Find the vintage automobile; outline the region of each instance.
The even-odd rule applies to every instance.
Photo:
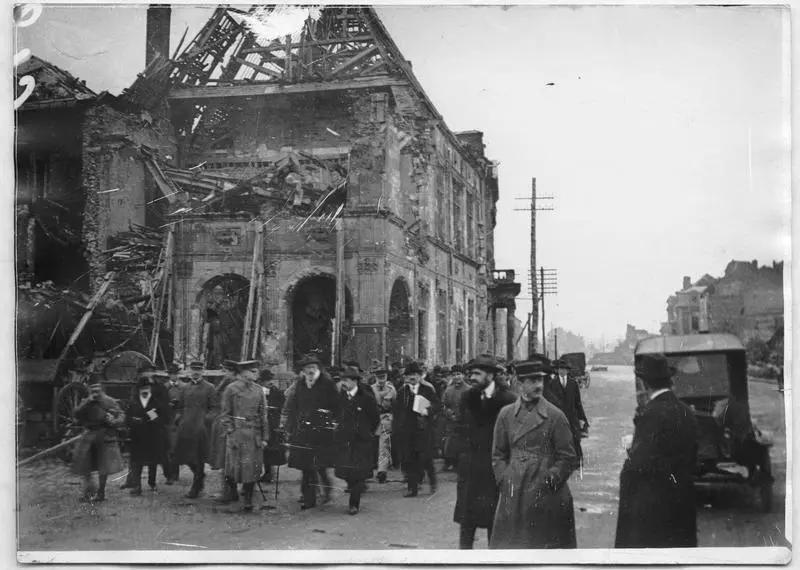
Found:
[[[570,365],[569,376],[575,379],[579,386],[583,388],[588,388],[590,384],[590,375],[586,368],[586,357],[585,353],[579,352],[567,353],[561,355],[561,358],[567,362]]]
[[[698,447],[695,481],[697,485],[729,484],[734,483],[749,485],[759,495],[762,511],[771,511],[773,498],[773,481],[769,449],[772,444],[769,434],[761,431],[751,420],[749,404],[746,354],[744,345],[736,336],[729,334],[694,334],[649,337],[638,342],[634,354],[635,361],[645,354],[662,353],[675,371],[673,378],[673,390],[676,396],[694,411],[698,427],[697,439]],[[638,405],[643,406],[648,399],[643,383],[637,377],[636,384]]]

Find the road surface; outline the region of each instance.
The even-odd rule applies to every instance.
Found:
[[[405,499],[399,472],[390,473],[391,482],[381,485],[371,482],[358,515],[349,517],[343,481],[334,480],[338,486],[331,504],[302,512],[299,507],[299,472],[283,467],[277,502],[274,485],[264,489],[270,509],[257,508],[264,503],[258,493],[255,514],[230,513],[228,508],[216,506],[209,496],[219,491],[219,472],[209,472],[206,495],[197,500],[183,499],[191,477],[184,466],[179,485],[163,486],[160,472],[158,493],[134,497],[119,489],[125,472],[111,478],[106,502],[93,506],[77,502],[81,482],[59,460],[49,460],[19,469],[18,544],[19,550],[241,549],[453,549],[458,547],[458,526],[451,521],[456,494],[455,474],[441,471],[438,493],[430,495],[425,484],[418,498]],[[575,500],[578,548],[611,548],[614,542],[619,472],[624,459],[621,437],[632,432],[635,400],[631,367],[611,367],[608,372],[593,372],[591,387],[581,393],[591,425],[589,438],[583,440],[585,466],[568,481]],[[699,546],[761,546],[784,545],[785,447],[783,396],[772,383],[750,382],[753,421],[774,434],[776,444],[772,452],[775,486],[775,509],[762,514],[751,490],[725,489],[698,495]],[[479,530],[476,548],[487,548],[485,531]]]

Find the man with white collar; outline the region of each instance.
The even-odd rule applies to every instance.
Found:
[[[132,399],[126,413],[126,422],[129,429],[130,445],[131,495],[138,496],[142,494],[141,478],[144,465],[148,467],[148,484],[151,491],[156,492],[156,470],[159,463],[163,464],[168,450],[166,426],[170,414],[168,404],[163,397],[155,393],[156,384],[152,375],[141,375],[137,383],[137,393]]]
[[[564,358],[560,358],[551,364],[558,374],[545,383],[544,397],[559,408],[567,417],[573,436],[574,448],[581,462],[583,458],[581,443],[582,432],[588,427],[588,420],[581,401],[580,388],[575,380],[569,373],[571,366]]]
[[[494,514],[498,497],[498,491],[492,467],[491,451],[494,428],[498,414],[503,407],[515,401],[515,396],[503,385],[495,381],[500,368],[494,357],[482,355],[469,362],[466,367],[473,385],[463,394],[459,402],[458,416],[460,436],[463,440],[463,449],[458,459],[457,499],[454,514],[454,521],[460,525],[460,537],[459,544],[461,549],[472,549],[477,528],[487,528],[487,538],[491,538]]]
[[[617,530],[615,548],[646,548],[697,547],[696,509],[693,478],[697,451],[697,429],[695,416],[691,409],[679,400],[671,390],[674,371],[664,354],[644,354],[637,357],[635,368],[636,377],[644,384],[649,400],[634,419],[635,429],[633,440],[621,472]]]
[[[394,427],[400,449],[399,454],[403,470],[407,476],[408,489],[403,497],[417,497],[418,487],[424,471],[427,475],[430,483],[431,494],[437,491],[436,473],[433,464],[434,442],[434,421],[440,407],[440,401],[434,389],[429,385],[421,383],[423,370],[419,363],[411,362],[404,370],[405,385],[400,390],[394,406]]]

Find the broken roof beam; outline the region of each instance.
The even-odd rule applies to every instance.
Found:
[[[361,52],[339,65],[330,72],[329,76],[331,77],[335,76],[345,70],[350,68],[374,54],[378,51],[378,47],[374,45],[373,46]]]
[[[270,83],[230,86],[203,86],[176,88],[170,92],[169,97],[172,101],[203,99],[221,99],[233,97],[247,97],[328,91],[369,88],[376,88],[408,85],[407,80],[388,77],[371,77],[362,79],[356,78],[346,80],[322,82],[312,82],[289,85],[278,85]]]

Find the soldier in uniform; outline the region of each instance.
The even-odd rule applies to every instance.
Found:
[[[221,423],[227,435],[224,473],[226,485],[232,489],[228,496],[235,500],[237,484],[242,483],[243,509],[247,513],[253,509],[253,494],[255,483],[261,475],[263,466],[263,450],[267,445],[269,438],[266,397],[260,385],[256,383],[259,367],[258,360],[238,362],[238,378],[225,389],[222,399]]]
[[[377,479],[379,483],[385,483],[388,469],[392,463],[392,449],[391,445],[393,416],[392,411],[394,403],[397,397],[397,393],[394,387],[388,380],[388,371],[384,369],[374,371],[376,382],[372,387],[380,417],[380,421],[376,431],[378,440],[377,461]]]
[[[285,408],[286,412],[284,428],[290,439],[289,466],[302,471],[301,490],[303,497],[303,509],[314,508],[317,503],[317,488],[321,486],[324,503],[330,501],[331,483],[326,469],[333,466],[335,459],[335,449],[333,449],[333,421],[338,415],[340,402],[336,387],[331,378],[322,371],[320,361],[312,355],[300,360],[301,376],[294,385],[294,389],[287,397]]]
[[[205,466],[208,456],[210,424],[219,412],[219,403],[213,384],[203,379],[203,362],[193,361],[190,365],[190,381],[180,393],[177,408],[179,414],[175,460],[179,464],[187,464],[193,473],[193,482],[185,497],[193,499],[198,497],[204,487]]]
[[[90,395],[77,406],[74,414],[76,419],[86,430],[76,444],[72,467],[74,472],[84,478],[84,486],[81,501],[104,501],[106,484],[108,475],[119,472],[123,467],[118,441],[117,429],[124,425],[124,414],[115,400],[105,394],[100,381],[94,381],[89,385]],[[99,482],[96,489],[91,478],[93,471],[98,471]]]
[[[226,482],[224,472],[226,448],[226,430],[222,424],[222,415],[217,415],[211,424],[209,458],[208,462],[212,470],[222,470],[221,492],[217,499],[222,502],[229,502],[233,500],[238,500],[237,487]],[[216,397],[220,402],[226,388],[237,379],[237,363],[229,359],[222,362],[223,378],[215,388]]]
[[[129,429],[130,443],[130,467],[132,483],[130,494],[137,496],[142,494],[141,478],[144,465],[148,466],[148,484],[152,492],[156,492],[156,474],[158,463],[163,465],[168,448],[168,442],[166,429],[170,414],[169,406],[165,396],[156,393],[155,376],[142,375],[137,382],[137,393],[130,403],[126,417],[126,423]]]

